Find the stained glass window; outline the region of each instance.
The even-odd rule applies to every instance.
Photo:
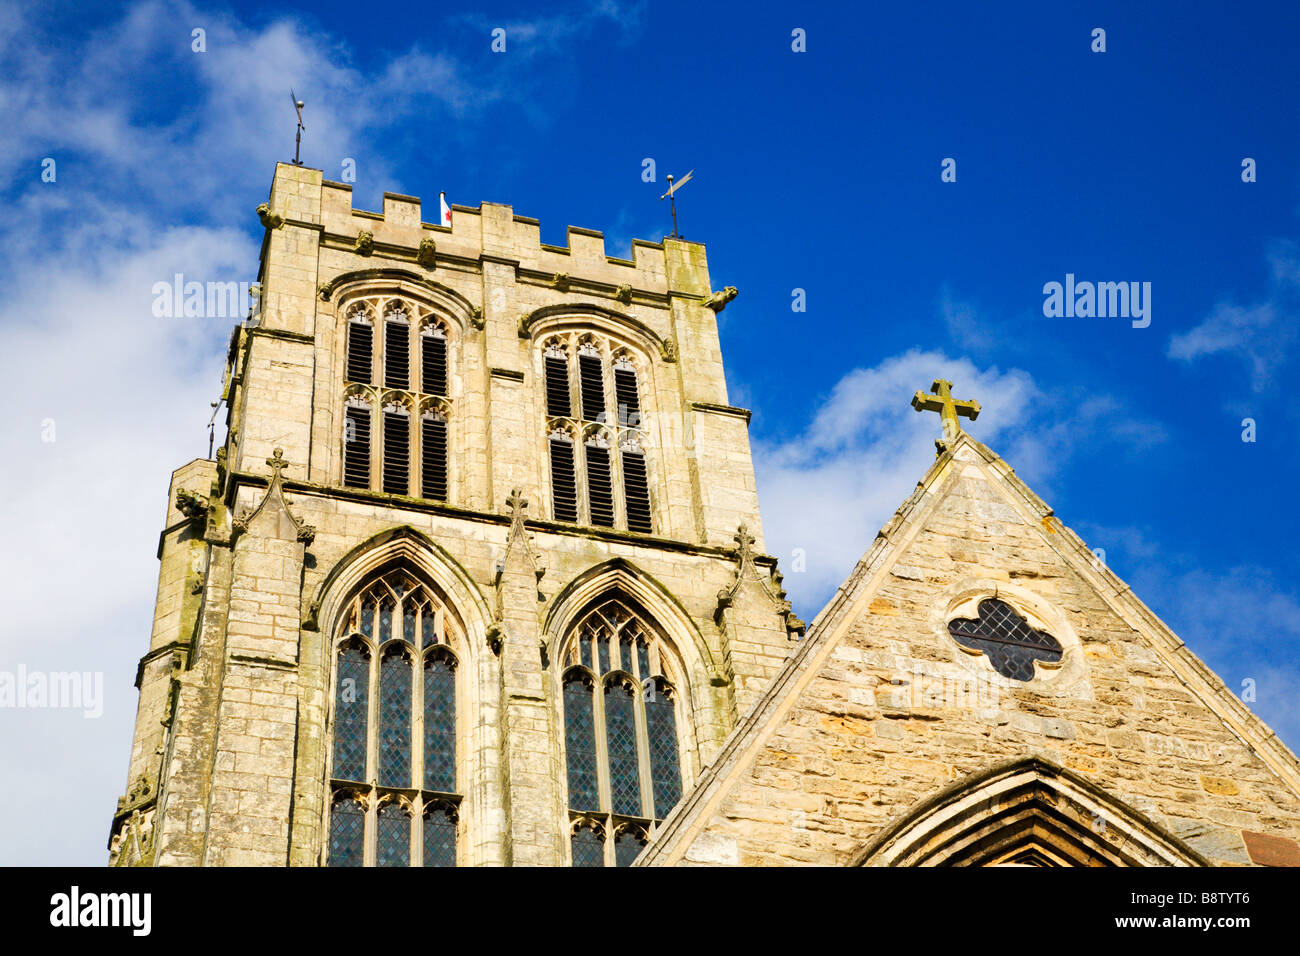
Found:
[[[376,865],[381,866],[408,866],[410,861],[410,819],[403,807],[395,802],[390,802],[379,809],[377,821],[377,842]]]
[[[610,671],[610,648],[608,634],[602,632],[597,639],[597,645],[599,661],[599,672],[602,676]]]
[[[628,826],[618,833],[615,842],[615,850],[616,866],[621,867],[630,866],[640,853],[646,844],[646,837],[643,833]]]
[[[673,671],[656,631],[629,598],[618,595],[596,603],[579,622],[561,650],[561,659],[568,669],[563,698],[570,815],[574,826],[572,850],[574,865],[628,865],[635,859],[653,827],[679,802],[684,784],[679,749],[676,692],[664,670]],[[591,668],[602,680],[593,694],[590,672],[582,668]],[[604,830],[584,830],[592,820],[603,821]],[[603,833],[618,834],[609,845]],[[617,675],[619,670],[629,672],[635,679]]]
[[[441,805],[435,805],[426,811],[423,822],[423,867],[455,867],[456,861],[457,821],[455,813],[451,808]]]
[[[425,664],[424,674],[425,740],[424,760],[425,790],[450,793],[455,791],[455,676],[453,666],[444,653],[439,652],[429,656]]]
[[[583,678],[574,676],[564,686],[565,729],[568,772],[569,803],[571,808],[593,810],[599,808],[592,700],[592,688]]]
[[[607,744],[609,757],[611,799],[613,812],[633,816],[641,816],[640,775],[638,765],[636,732],[634,714],[634,691],[617,681],[607,686],[605,698]]]
[[[329,865],[339,867],[358,867],[363,865],[364,809],[349,796],[344,794],[338,796],[331,810],[329,845]]]
[[[338,655],[338,670],[336,684],[334,725],[334,758],[333,774],[336,779],[358,781],[365,780],[369,676],[369,659],[364,649],[353,644],[348,644],[341,648]]]
[[[1009,678],[1021,681],[1031,681],[1035,675],[1034,661],[1039,660],[1050,663],[1060,662],[1064,650],[1058,640],[1045,631],[1034,628],[1011,606],[997,599],[990,598],[978,602],[978,619],[955,619],[949,623],[950,634],[960,645],[984,652],[996,671]]]
[[[379,781],[381,785],[406,788],[411,786],[411,679],[409,658],[400,649],[388,652],[381,662],[379,726]]]
[[[649,648],[647,643],[643,637],[638,636],[637,645],[637,650],[639,669],[638,676],[643,680],[650,676]]]
[[[680,762],[673,701],[666,686],[654,687],[653,699],[648,695],[645,703],[647,731],[651,768],[655,818],[663,819],[681,798]]]
[[[604,867],[604,848],[602,839],[592,826],[587,825],[576,827],[571,838],[571,850],[574,867]]]

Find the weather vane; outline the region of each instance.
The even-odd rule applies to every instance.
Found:
[[[305,105],[303,101],[297,99],[296,95],[291,86],[291,97],[297,113],[297,128],[294,165],[302,165],[300,157],[301,134],[305,127],[302,121],[302,110]]]
[[[667,176],[668,190],[660,197],[660,201],[666,198],[670,199],[670,204],[672,209],[673,229],[672,238],[680,238],[678,231],[677,221],[675,209],[675,192],[691,179],[694,170],[692,169],[674,184],[674,178],[671,174]]]

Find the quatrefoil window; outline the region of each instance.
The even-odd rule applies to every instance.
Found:
[[[1064,651],[1060,642],[1046,631],[1035,629],[1011,606],[993,597],[980,601],[978,608],[979,619],[954,619],[948,624],[950,635],[963,647],[986,655],[994,669],[1004,676],[1014,680],[1029,681],[1035,677],[1034,660],[1054,664],[1060,662]]]

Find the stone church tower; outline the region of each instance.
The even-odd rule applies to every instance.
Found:
[[[228,437],[216,456],[174,472],[159,552],[161,567],[154,631],[137,673],[140,701],[127,787],[113,821],[109,856],[116,865],[1180,865],[1300,865],[1300,761],[995,454],[959,426],[980,411],[938,380],[912,404],[943,419],[936,460],[804,635],[763,544],[744,411],[728,404],[715,319],[736,290],[713,291],[702,246],[674,239],[633,243],[633,262],[606,257],[601,234],[569,228],[567,248],[541,244],[538,225],[504,206],[454,207],[448,223],[424,224],[419,200],[386,193],[382,215],[351,208],[350,189],[301,167],[280,164],[262,217],[261,309],[231,337],[227,374]]]
[[[570,227],[567,248],[542,244],[537,223],[501,205],[454,208],[446,223],[424,223],[419,199],[385,193],[382,214],[352,208],[351,187],[323,180],[320,171],[279,164],[262,217],[261,310],[231,336],[227,370],[228,435],[214,460],[196,460],[174,472],[159,550],[161,569],[152,638],[136,674],[140,700],[126,792],[114,817],[109,854],[116,865],[610,865],[630,863],[790,655],[801,632],[764,546],[747,435],[749,412],[729,404],[715,319],[736,291],[713,292],[703,246],[675,239],[633,243],[633,262],[606,256],[602,234]]]

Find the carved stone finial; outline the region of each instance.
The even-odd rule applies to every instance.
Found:
[[[661,341],[659,346],[660,350],[661,358],[666,362],[672,363],[678,361],[678,351],[675,339],[668,338]]]
[[[257,213],[264,228],[272,230],[281,228],[284,222],[283,217],[276,213],[271,212],[269,203],[262,203],[257,208]]]
[[[283,449],[278,447],[273,450],[273,456],[265,461],[272,469],[275,477],[279,478],[283,470],[291,465],[283,456]]]
[[[752,558],[752,547],[756,542],[756,538],[748,533],[747,525],[743,523],[738,526],[737,534],[733,536],[733,540],[737,541],[741,562],[749,562]]]
[[[552,287],[561,292],[565,292],[569,291],[570,285],[570,276],[566,273],[556,273],[551,283]]]
[[[511,515],[512,530],[517,526],[522,526],[524,519],[524,513],[528,505],[528,500],[523,497],[520,489],[514,487],[507,498],[507,505],[510,509]]]
[[[433,238],[425,237],[420,243],[417,255],[417,262],[425,268],[431,270],[435,268],[436,254],[436,244]]]
[[[373,253],[374,239],[372,232],[363,230],[358,235],[354,248],[357,253],[363,256],[369,256]]]
[[[735,299],[738,294],[738,287],[728,286],[719,292],[715,292],[705,299],[703,303],[705,307],[709,308],[716,313],[721,312],[726,306],[730,302]]]
[[[625,304],[630,304],[632,300],[632,286],[629,284],[622,284],[616,289],[615,296],[617,300]]]

